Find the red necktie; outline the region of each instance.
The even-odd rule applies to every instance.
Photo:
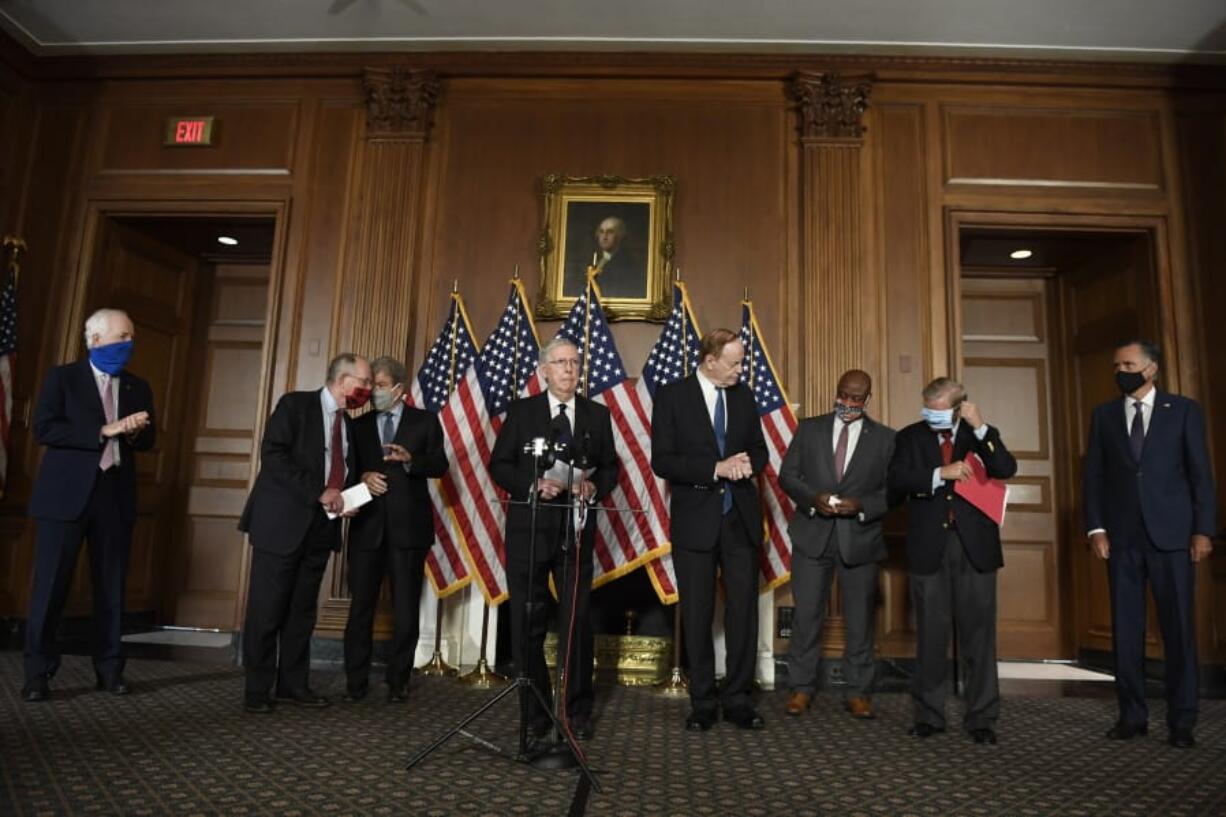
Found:
[[[836,445],[835,452],[836,483],[842,481],[845,470],[847,452],[849,440],[849,423],[843,422],[841,431]]]
[[[326,488],[340,490],[344,488],[345,476],[345,462],[342,438],[342,418],[343,410],[338,407],[334,414],[331,437],[330,452],[330,465]]]
[[[943,430],[938,432],[940,439],[940,445],[943,464],[948,465],[952,462],[953,450],[952,435],[954,434],[949,430]],[[951,501],[947,517],[950,525],[954,524],[954,513],[953,504]]]

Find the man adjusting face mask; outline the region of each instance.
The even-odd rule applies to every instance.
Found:
[[[956,418],[956,409],[952,408],[944,409],[937,409],[926,407],[921,408],[921,418],[934,430],[945,430],[952,429]]]

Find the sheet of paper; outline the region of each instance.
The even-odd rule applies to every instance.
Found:
[[[557,461],[541,477],[566,485],[567,479],[570,472],[570,466],[567,462]],[[571,487],[572,492],[578,491],[582,481],[590,477],[595,469],[591,468],[586,469],[574,468],[574,481]]]
[[[364,482],[359,482],[341,493],[344,503],[344,512],[348,512],[369,503],[373,498],[368,488]],[[327,515],[329,519],[335,519],[339,514],[328,512]]]

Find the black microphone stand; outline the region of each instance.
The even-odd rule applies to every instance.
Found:
[[[582,753],[574,739],[561,725],[557,716],[527,673],[526,659],[518,662],[516,677],[512,682],[408,761],[405,770],[410,770],[454,736],[460,734],[502,756],[506,756],[535,766],[537,758],[545,754],[530,751],[528,743],[527,707],[523,705],[531,694],[552,722],[556,734],[560,734],[574,762],[565,767],[578,766],[590,787],[599,793],[603,790],[584,760]],[[547,453],[551,461],[556,452],[557,445],[545,438],[537,438],[525,446],[524,452],[532,455],[534,476],[526,501],[513,501],[507,504],[527,505],[530,510],[529,571],[527,592],[523,601],[524,611],[520,635],[522,647],[521,657],[526,654],[534,594],[533,579],[538,522],[539,493],[537,487],[537,479],[542,471],[542,460]],[[521,696],[518,752],[513,756],[501,748],[466,731],[467,726],[516,690]],[[541,768],[560,768],[548,761],[541,764]],[[556,747],[550,747],[550,755]]]

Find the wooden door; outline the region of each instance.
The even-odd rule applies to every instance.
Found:
[[[185,393],[193,379],[187,365],[191,334],[192,304],[199,264],[192,256],[108,217],[101,223],[86,303],[86,314],[104,306],[126,310],[135,326],[135,349],[128,369],[148,381],[152,389],[156,418],[157,440],[153,450],[136,455],[138,516],[132,543],[125,599],[126,613],[152,612],[163,618],[163,593],[174,528],[173,513]],[[69,613],[88,613],[90,609],[89,569],[86,558],[78,562]]]
[[[1056,501],[1058,494],[1050,362],[1053,348],[1049,304],[1051,280],[1038,277],[962,278],[961,287],[963,362],[962,377],[969,399],[980,406],[987,421],[1000,429],[1004,441],[1018,461],[1017,475],[1009,481],[1009,500],[1001,537],[1005,564],[998,577],[998,651],[1000,658],[1061,658],[1067,655],[1060,591],[1061,542]]]

